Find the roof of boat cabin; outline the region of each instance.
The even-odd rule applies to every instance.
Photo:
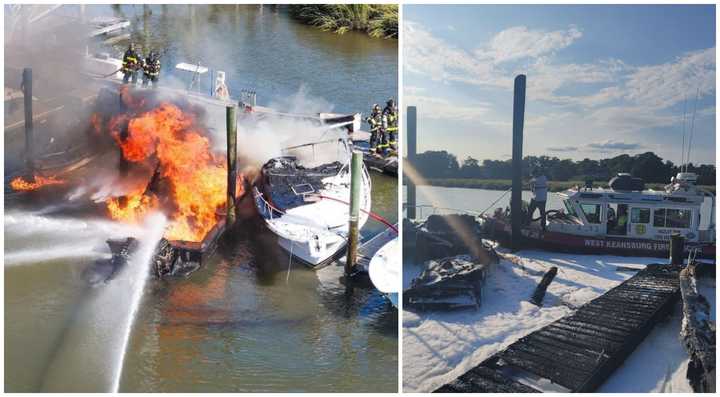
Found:
[[[702,190],[697,189],[697,194],[677,191],[679,192],[668,193],[664,191],[649,190],[637,191],[621,191],[600,188],[589,190],[578,190],[570,189],[557,194],[564,199],[580,199],[589,201],[618,202],[634,202],[649,204],[669,203],[679,205],[687,204],[698,205],[704,201],[705,195]]]

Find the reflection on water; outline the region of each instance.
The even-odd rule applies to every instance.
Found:
[[[132,330],[120,384],[120,391],[395,391],[397,383],[397,313],[376,290],[359,288],[348,291],[340,281],[342,267],[333,266],[315,272],[295,262],[288,268],[289,257],[279,249],[273,236],[259,225],[257,219],[249,219],[234,243],[224,242],[206,266],[186,280],[150,280]],[[87,303],[91,298],[80,274],[92,261],[73,258],[30,263],[6,268],[6,389],[15,391],[106,390],[116,358],[106,344],[112,337],[114,320],[126,299],[105,300],[101,305]],[[373,174],[374,197],[373,209],[395,223],[394,178]],[[104,222],[87,222],[83,233],[100,232],[99,224],[108,229]],[[124,289],[121,279],[99,287],[91,294],[102,292],[103,288]],[[97,376],[86,378],[87,357],[91,357]],[[46,232],[35,237],[40,244],[46,238],[57,243],[58,237]],[[368,236],[382,228],[370,222],[363,232]],[[12,243],[14,226],[6,222],[5,229]],[[6,243],[8,253],[17,248]],[[44,223],[53,223],[51,214]]]

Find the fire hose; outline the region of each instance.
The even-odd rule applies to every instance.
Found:
[[[365,213],[373,219],[382,223],[389,228],[393,230],[396,234],[399,233],[397,227],[384,218],[377,214],[371,211],[367,211],[362,209],[359,210]],[[319,197],[322,199],[327,199],[345,204],[350,206],[350,203],[346,201],[331,197],[327,196],[320,195]]]

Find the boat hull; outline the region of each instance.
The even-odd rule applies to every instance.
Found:
[[[586,236],[550,231],[543,232],[537,229],[524,227],[521,232],[522,236],[520,243],[522,247],[541,249],[551,251],[571,253],[628,256],[657,257],[669,257],[669,241],[641,239],[626,237],[596,236]],[[490,238],[507,247],[511,246],[511,226],[504,222],[490,219],[488,230],[490,234]],[[698,258],[715,260],[715,244],[708,244],[686,243],[685,250],[686,256],[691,248],[699,248]]]
[[[328,250],[329,254],[323,255],[322,257],[314,256],[310,251],[307,244],[294,241],[278,235],[278,243],[283,250],[290,256],[291,256],[290,261],[298,261],[304,265],[317,270],[326,266],[341,258],[346,251],[347,245],[344,240],[343,240],[333,247],[334,249]]]
[[[254,186],[255,207],[267,226],[278,238],[278,243],[282,249],[292,256],[292,260],[297,260],[313,269],[319,269],[332,263],[341,257],[346,252],[348,220],[346,214],[341,221],[343,226],[333,230],[318,225],[312,226],[313,218],[306,218],[307,223],[294,224],[292,220],[284,221],[284,213],[265,200],[267,193],[262,177]],[[371,182],[367,170],[363,167],[362,179],[361,212],[358,221],[358,229],[362,228],[368,219],[368,214],[371,208]],[[332,197],[322,198],[334,202]],[[316,213],[317,217],[322,217],[322,213]],[[291,218],[296,215],[290,215]]]

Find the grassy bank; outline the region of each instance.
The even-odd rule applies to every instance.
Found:
[[[372,37],[393,38],[398,38],[398,6],[390,4],[302,4],[298,5],[289,5],[290,15],[295,18],[307,24],[315,26],[323,30],[330,31],[341,34],[351,30],[364,31]]]
[[[494,190],[507,190],[511,188],[511,180],[507,179],[463,179],[458,178],[454,179],[427,179],[427,184],[432,186],[466,188],[472,188]],[[584,186],[584,181],[548,181],[549,191],[554,192],[564,191],[575,186]],[[646,189],[662,190],[665,184],[649,183],[645,185]],[[593,186],[598,187],[608,188],[607,182],[595,182]],[[702,186],[707,190],[715,194],[715,186]]]

